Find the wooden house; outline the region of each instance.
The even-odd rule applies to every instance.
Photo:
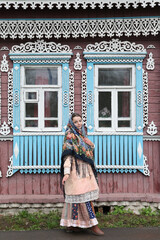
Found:
[[[0,157],[0,211],[14,208],[19,209],[25,206],[36,208],[36,203],[40,207],[54,208],[58,203],[60,207],[64,201],[60,185],[60,166],[63,138],[69,115],[73,112],[81,113],[90,139],[95,143],[95,163],[97,167],[100,191],[100,196],[96,206],[131,205],[140,207],[149,205],[156,208],[160,208],[160,55],[160,1],[152,0],[91,0],[32,0],[6,1],[0,0]]]

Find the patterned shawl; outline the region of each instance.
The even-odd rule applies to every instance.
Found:
[[[79,159],[91,165],[95,177],[97,177],[97,174],[94,163],[94,150],[91,146],[86,143],[86,139],[87,139],[84,128],[84,126],[83,125],[81,131],[75,126],[71,118],[70,118],[66,129],[63,146],[61,161],[61,177],[65,176],[64,175],[64,169],[63,164],[64,166],[65,157],[68,155],[75,157],[75,160]],[[78,173],[79,171],[78,166],[76,160],[76,169]]]

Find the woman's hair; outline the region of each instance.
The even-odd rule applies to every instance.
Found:
[[[82,116],[78,113],[72,113],[71,117],[72,121],[74,117],[80,117],[82,120]]]

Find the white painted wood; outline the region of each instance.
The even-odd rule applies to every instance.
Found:
[[[101,64],[103,65],[95,65],[95,131],[103,131],[108,132],[115,131],[135,131],[135,120],[136,114],[135,95],[135,84],[136,80],[135,71],[135,65],[131,64],[122,64],[116,65],[118,64],[111,64],[105,65]],[[132,73],[131,78],[131,85],[129,86],[98,86],[98,70],[104,68],[113,68],[111,69],[118,68],[130,68]],[[99,109],[98,96],[98,92],[111,92],[111,97],[112,101],[111,108],[112,114],[111,118],[99,118],[98,115]],[[130,111],[131,109],[130,117],[126,118],[118,118],[118,92],[130,92],[131,94],[131,106]],[[99,128],[98,125],[98,120],[111,120],[112,122],[112,127],[110,128]],[[131,122],[131,127],[126,127],[122,128],[118,127],[118,119],[121,120],[130,120]]]
[[[62,75],[61,70],[62,72],[61,66],[59,65],[51,66],[47,65],[43,65],[44,66],[42,67],[53,67],[57,68],[58,74],[58,81],[57,85],[34,85],[36,86],[30,85],[26,85],[25,82],[25,68],[34,68],[35,66],[41,68],[42,66],[42,65],[27,65],[25,66],[21,66],[21,131],[32,132],[45,131],[49,132],[56,131],[61,131],[62,129],[62,102]],[[44,117],[44,95],[45,91],[59,92],[58,93],[58,118],[50,118],[47,119],[53,120],[58,120],[58,127],[54,128],[46,128],[44,125],[44,120],[48,118],[45,118]],[[38,103],[38,118],[26,118],[25,107],[25,103],[27,103],[30,102]],[[27,100],[24,96],[26,92],[37,92],[37,99],[33,100]],[[25,127],[25,120],[38,120],[38,127]]]

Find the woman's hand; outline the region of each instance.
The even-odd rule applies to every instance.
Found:
[[[64,185],[66,180],[69,178],[69,174],[67,174],[63,177],[62,181],[62,185]]]

